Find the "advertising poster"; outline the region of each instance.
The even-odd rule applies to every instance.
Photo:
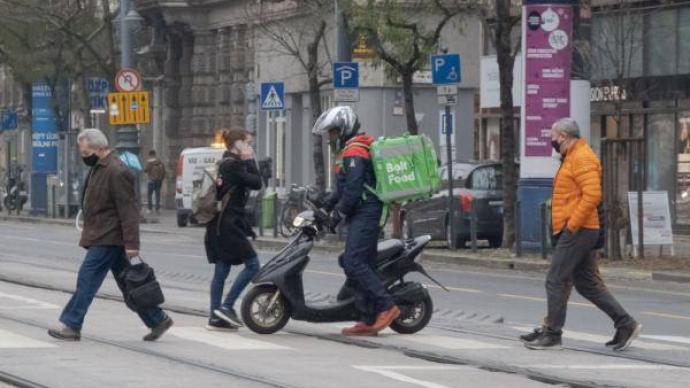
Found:
[[[549,5],[525,5],[527,22],[526,20],[525,42],[526,46],[525,65],[525,88],[524,92],[525,112],[525,155],[529,157],[550,157],[552,153],[550,131],[552,124],[559,119],[570,116],[570,87],[572,52],[572,7],[568,5],[551,4]]]

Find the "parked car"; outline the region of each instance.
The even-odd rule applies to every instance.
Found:
[[[176,193],[175,197],[177,210],[177,223],[179,227],[184,227],[190,222],[195,225],[196,223],[192,216],[192,193],[195,185],[200,185],[202,181],[203,171],[206,167],[212,166],[222,159],[224,148],[208,147],[201,147],[199,148],[187,148],[182,151],[179,157],[177,168]]]
[[[487,240],[491,247],[500,247],[502,240],[503,224],[502,165],[495,162],[456,162],[453,166],[454,185],[452,192],[457,201],[454,208],[455,214],[455,236],[451,237],[449,219],[447,165],[439,169],[443,181],[441,191],[429,199],[410,202],[404,205],[402,209],[402,223],[403,233],[408,237],[430,234],[433,239],[454,243],[456,247],[464,247],[466,242],[470,240],[470,218],[471,206],[475,206],[477,218],[477,240]]]

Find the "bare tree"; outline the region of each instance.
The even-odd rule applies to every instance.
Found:
[[[333,2],[326,0],[287,0],[247,7],[248,14],[256,20],[256,29],[274,43],[279,54],[295,58],[308,82],[311,111],[311,123],[314,124],[322,112],[321,89],[332,82],[329,71],[332,61],[326,40],[326,36],[329,28],[328,20],[333,16]],[[319,190],[325,190],[326,182],[322,135],[318,134],[311,134],[316,183]]]
[[[515,58],[521,47],[520,37],[512,33],[521,20],[520,11],[520,2],[508,0],[495,0],[495,2],[482,9],[483,19],[487,37],[495,47],[499,71],[501,124],[500,140],[501,160],[503,167],[503,247],[511,247],[515,242],[515,206],[517,198],[517,191],[518,169],[516,164],[515,145],[515,133],[512,88],[513,90],[513,69],[515,62]]]
[[[469,0],[464,1],[424,0],[407,1],[403,2],[395,0],[374,0],[360,1],[350,0],[343,3],[352,35],[362,35],[366,37],[377,57],[374,62],[375,66],[383,64],[390,75],[401,78],[403,91],[407,129],[410,134],[418,134],[418,126],[415,113],[413,85],[413,77],[415,73],[428,67],[429,55],[437,51],[442,32],[451,21],[461,14],[473,12],[477,7],[477,1]]]

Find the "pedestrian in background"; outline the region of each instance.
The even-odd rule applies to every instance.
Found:
[[[214,274],[210,289],[210,307],[211,315],[206,329],[213,330],[235,330],[243,324],[233,307],[240,295],[260,268],[258,257],[249,239],[256,237],[249,223],[249,215],[245,209],[251,190],[260,190],[262,186],[262,178],[259,172],[251,144],[252,136],[248,131],[237,129],[224,131],[223,138],[227,149],[218,168],[216,199],[222,203],[222,210],[216,218],[207,224],[205,246],[209,262],[214,264]],[[221,303],[225,282],[233,266],[245,265],[235,279],[226,298]]]
[[[59,319],[63,326],[48,331],[49,335],[60,340],[78,341],[87,311],[109,271],[113,274],[121,291],[125,294],[125,285],[118,277],[130,264],[130,259],[138,256],[140,247],[139,234],[139,219],[135,198],[135,180],[134,175],[108,146],[108,140],[100,130],[88,129],[81,132],[78,137],[78,146],[84,162],[90,169],[84,185],[82,204],[84,223],[80,245],[87,249],[87,254],[78,272],[77,285],[75,292],[64,309]],[[159,307],[138,311],[138,315],[151,332],[143,337],[144,341],[154,341],[161,337],[174,323]]]
[[[565,323],[568,300],[573,285],[580,294],[609,316],[613,320],[616,331],[613,339],[605,345],[616,351],[625,350],[639,336],[642,326],[633,319],[616,300],[605,285],[599,271],[597,247],[600,243],[600,222],[597,210],[602,198],[601,185],[601,165],[595,153],[580,136],[579,127],[574,119],[565,118],[556,122],[551,128],[552,146],[562,157],[562,163],[555,177],[552,198],[552,228],[556,244],[546,281],[547,303],[548,312],[542,326],[531,333],[520,337],[529,349],[560,349],[562,344],[562,329]]]
[[[155,150],[151,150],[149,153],[149,158],[145,165],[144,171],[147,175],[149,181],[148,184],[148,212],[151,213],[154,209],[154,198],[155,200],[155,209],[156,213],[160,214],[161,192],[162,184],[166,176],[166,170],[164,164],[157,156]]]

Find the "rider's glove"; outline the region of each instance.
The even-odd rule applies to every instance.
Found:
[[[344,218],[344,216],[339,210],[335,209],[335,210],[331,211],[328,218],[327,225],[331,232],[335,233],[335,230],[338,225]]]

